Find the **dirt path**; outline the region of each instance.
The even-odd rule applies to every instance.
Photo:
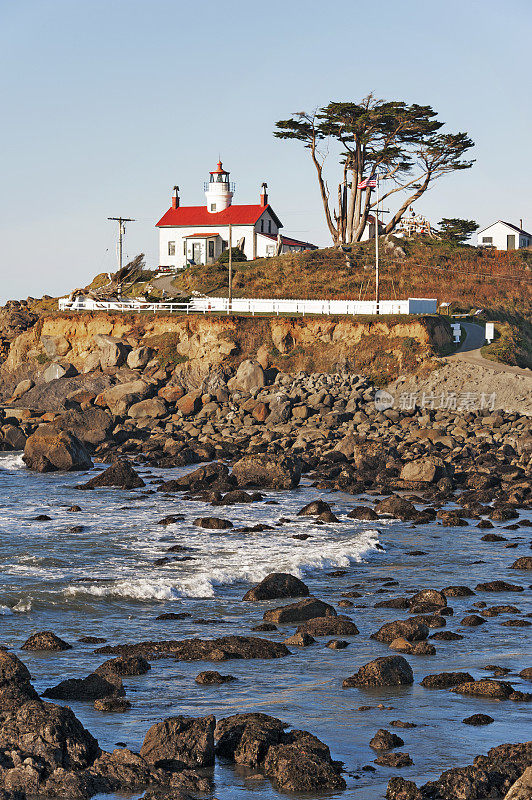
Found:
[[[504,364],[484,358],[481,354],[481,348],[485,343],[485,335],[484,326],[477,325],[472,323],[460,322],[466,332],[466,338],[457,352],[457,353],[447,357],[447,362],[452,363],[458,361],[479,366],[497,373],[506,373],[532,379],[532,371],[529,369],[522,369],[518,367]]]

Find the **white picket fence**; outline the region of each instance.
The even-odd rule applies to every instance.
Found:
[[[202,313],[207,314],[212,312],[257,314],[336,315],[391,315],[434,314],[437,310],[437,300],[430,298],[410,298],[406,300],[388,300],[377,303],[373,301],[333,300],[255,299],[234,298],[230,305],[227,298],[194,298],[188,303],[165,302],[155,303],[136,301],[102,301],[80,296],[72,301],[64,298],[59,300],[59,311],[108,311],[129,312]]]

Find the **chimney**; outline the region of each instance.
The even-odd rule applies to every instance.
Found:
[[[174,194],[172,198],[172,208],[176,210],[179,206],[180,201],[179,196],[179,186],[175,185],[177,186],[174,186]]]
[[[260,197],[260,205],[264,207],[268,204],[267,183],[263,181]]]
[[[520,219],[520,228],[522,231],[523,227],[523,221],[524,220]]]

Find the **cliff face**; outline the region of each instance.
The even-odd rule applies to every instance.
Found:
[[[163,364],[181,365],[181,371],[204,372],[221,365],[233,367],[245,358],[256,358],[283,371],[335,372],[338,368],[382,375],[387,378],[414,368],[421,360],[453,341],[447,321],[432,317],[332,318],[245,317],[196,315],[127,315],[95,314],[55,314],[42,318],[31,328],[14,339],[1,369],[5,384],[11,376],[19,378],[42,372],[53,362],[69,363],[81,373],[95,368],[103,340],[121,341],[133,348],[149,347]]]

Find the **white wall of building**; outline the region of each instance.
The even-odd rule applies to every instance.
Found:
[[[499,250],[518,249],[524,247],[529,247],[532,243],[529,237],[512,228],[501,221],[497,221],[477,234],[477,246],[491,246]],[[513,237],[514,247],[509,247],[508,237]]]

